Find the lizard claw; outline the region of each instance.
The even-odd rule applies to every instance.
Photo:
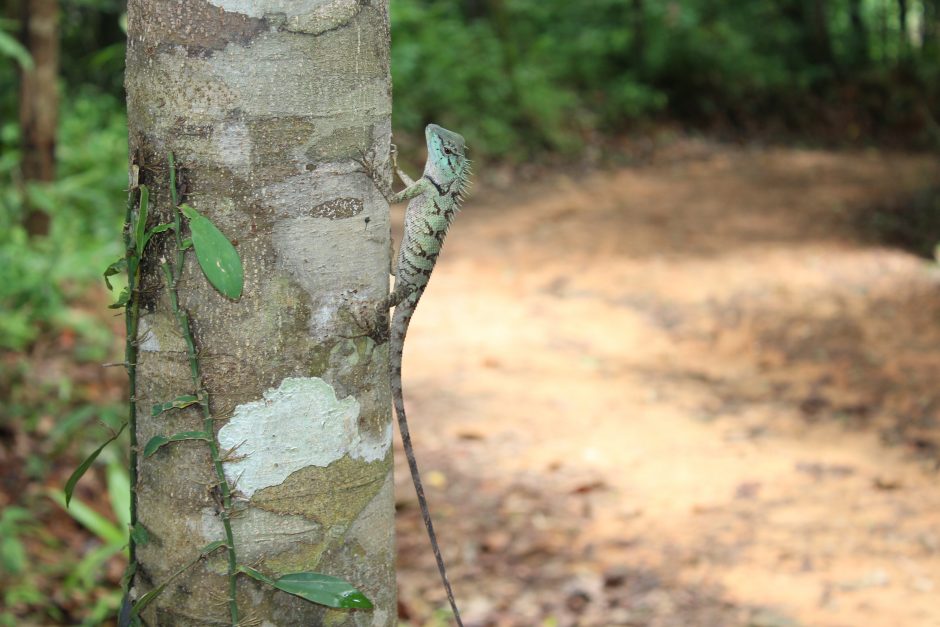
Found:
[[[375,163],[375,155],[372,149],[366,151],[360,148],[358,149],[359,157],[352,160],[360,166],[359,170],[366,175],[372,180],[374,186],[378,189],[388,203],[392,195],[391,189],[386,187],[377,170]]]
[[[362,301],[350,303],[346,310],[353,325],[360,331],[351,335],[339,335],[347,339],[352,339],[364,337],[371,337],[376,344],[382,344],[388,341],[389,335],[389,316],[388,311]],[[349,298],[343,298],[349,302]]]
[[[353,158],[352,160],[359,165],[359,171],[373,178],[375,170],[374,163],[374,157],[370,154],[371,151],[367,152],[361,148],[357,148],[358,158]]]

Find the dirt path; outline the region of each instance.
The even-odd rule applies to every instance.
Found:
[[[940,168],[927,158],[789,150],[743,150],[686,141],[664,150],[647,166],[556,180],[513,192],[480,191],[460,217],[410,333],[404,368],[410,416],[442,538],[469,625],[723,625],[940,626],[940,485],[937,474],[940,396],[940,272],[904,252],[862,244],[850,228],[850,212],[861,204],[915,188]],[[410,490],[406,467],[399,465],[402,608],[420,626],[443,599]]]

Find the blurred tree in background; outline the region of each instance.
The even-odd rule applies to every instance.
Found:
[[[0,53],[6,53],[0,64],[0,182],[0,305],[6,314],[0,320],[0,348],[25,349],[44,329],[83,326],[85,317],[65,305],[69,297],[83,293],[91,279],[100,275],[101,264],[120,250],[116,236],[121,223],[120,210],[126,186],[126,132],[122,96],[124,35],[120,23],[124,4],[115,0],[89,0],[81,2],[62,2],[60,8],[61,63],[59,84],[43,85],[41,96],[58,91],[61,105],[55,149],[54,178],[46,161],[47,144],[37,146],[20,126],[20,72],[29,73],[35,64],[26,53],[28,46],[17,47],[15,37],[22,26],[8,15],[0,25]],[[27,223],[32,212],[38,210],[50,217],[48,237],[29,240]],[[55,120],[55,112],[43,114]]]
[[[432,118],[462,129],[476,148],[491,156],[528,159],[545,150],[576,151],[600,133],[615,134],[647,121],[671,120],[687,126],[742,132],[759,130],[792,139],[808,133],[834,141],[901,141],[911,146],[936,147],[939,136],[935,111],[940,110],[937,1],[843,0],[749,0],[745,1],[691,0],[652,3],[646,0],[594,0],[583,4],[549,0],[472,0],[441,2],[410,0],[393,3],[393,69],[396,87],[396,129],[413,130]]]
[[[58,0],[23,0],[21,14],[21,38],[23,47],[31,62],[21,65],[19,97],[19,120],[22,147],[21,174],[24,181],[51,182],[55,180],[55,143],[58,109],[57,83],[59,48],[58,25]],[[26,229],[30,235],[48,235],[50,216],[40,207],[30,207],[25,220]]]
[[[528,161],[553,152],[574,156],[583,148],[642,125],[668,123],[732,136],[758,134],[784,140],[814,139],[836,143],[886,143],[930,149],[940,145],[940,0],[673,0],[592,0],[583,4],[554,0],[396,0],[392,4],[395,129],[399,135],[415,134],[430,120],[463,131],[478,157]],[[36,166],[30,138],[19,123],[20,73],[36,65],[16,39],[24,28],[20,18],[30,6],[56,4],[51,0],[11,0],[0,24],[0,278],[0,304],[12,314],[0,321],[0,347],[23,349],[44,328],[65,324],[75,316],[64,309],[64,293],[93,275],[116,252],[125,163],[123,103],[124,3],[120,0],[60,0],[61,62],[58,90],[61,95],[55,181],[50,182],[52,165]],[[23,226],[34,209],[51,216],[51,232],[46,240],[29,242]]]
[[[927,148],[940,147],[940,0],[486,0],[392,0],[394,127],[403,144],[431,120],[466,134],[475,158],[525,162],[556,153],[569,159],[632,130],[664,125],[734,137]],[[90,513],[80,521],[101,539],[92,559],[70,564],[61,538],[46,530],[56,517],[65,517],[43,486],[60,486],[84,448],[119,421],[119,401],[102,394],[94,377],[76,385],[74,374],[49,366],[57,355],[96,369],[115,352],[113,332],[100,312],[105,292],[95,287],[106,264],[120,254],[120,234],[126,185],[126,127],[123,102],[124,4],[121,0],[8,0],[0,14],[0,311],[0,473],[4,478],[0,501],[0,624],[58,621],[74,624],[102,617],[116,598],[101,592],[104,585],[114,586],[121,569],[95,569],[116,554],[114,530]],[[52,96],[35,97],[28,79],[40,67],[55,67],[54,59],[29,52],[38,42],[25,36],[24,14],[58,9],[58,81],[41,93],[58,93],[58,105],[43,120],[57,120],[53,162],[35,160],[53,149],[22,126],[22,98],[50,109]],[[97,474],[101,486],[118,486],[120,461],[112,458],[108,472]],[[49,218],[48,227],[30,227],[30,216],[37,210]],[[112,498],[118,521],[125,505]],[[57,590],[51,602],[42,591]]]

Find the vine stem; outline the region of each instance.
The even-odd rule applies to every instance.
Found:
[[[137,522],[137,481],[138,447],[136,422],[136,395],[137,337],[139,317],[139,301],[138,288],[140,251],[132,251],[134,238],[131,227],[134,209],[137,203],[138,188],[132,187],[129,192],[123,236],[127,263],[127,274],[129,301],[125,309],[125,329],[126,333],[125,352],[125,366],[129,381],[128,425],[130,433],[129,460],[130,503],[130,521],[133,528]],[[134,568],[136,564],[136,543],[131,533],[128,546],[130,568]]]
[[[209,404],[209,394],[202,384],[202,379],[196,347],[188,315],[179,305],[178,284],[182,274],[184,252],[181,225],[182,221],[176,184],[176,171],[173,153],[168,153],[171,198],[173,205],[173,214],[176,249],[176,261],[172,267],[165,260],[161,264],[167,283],[172,309],[186,343],[191,378],[203,415],[203,431],[207,434],[210,452],[222,499],[222,509],[221,516],[227,548],[228,566],[228,604],[233,627],[238,626],[239,616],[236,595],[237,558],[231,522],[232,499],[230,487],[225,475],[218,444],[215,436],[214,423]]]

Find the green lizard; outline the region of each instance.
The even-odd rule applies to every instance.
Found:
[[[405,414],[401,376],[403,346],[409,324],[417,304],[427,285],[445,237],[469,185],[470,167],[463,136],[430,123],[425,132],[428,154],[423,175],[416,182],[399,169],[393,152],[393,167],[406,188],[386,199],[392,204],[410,200],[406,210],[403,236],[397,260],[392,269],[395,279],[394,290],[377,307],[377,318],[385,321],[389,308],[395,308],[391,323],[390,348],[390,383],[401,436],[423,518],[445,590],[458,626],[463,626],[436,537],[413,449]],[[372,175],[371,167],[366,170]]]

